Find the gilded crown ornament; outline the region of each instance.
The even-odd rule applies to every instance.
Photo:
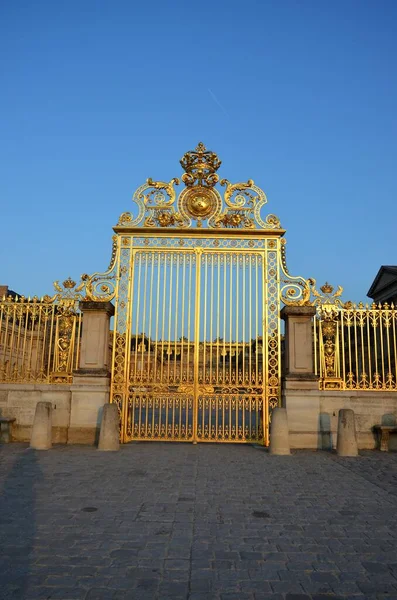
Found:
[[[208,150],[202,142],[199,142],[195,150],[186,152],[180,161],[180,163],[185,172],[182,177],[182,181],[189,187],[195,185],[212,187],[219,181],[219,177],[216,173],[220,166],[221,162],[216,153]]]
[[[325,294],[332,294],[333,290],[334,289],[332,285],[331,285],[327,282],[322,286],[321,285],[320,290]]]
[[[75,287],[76,283],[76,282],[72,280],[70,276],[63,282],[63,287],[66,289],[71,289]]]

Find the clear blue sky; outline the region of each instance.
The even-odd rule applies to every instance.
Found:
[[[19,1],[3,0],[0,5],[0,141],[1,244],[0,282],[25,295],[51,292],[53,279],[79,278],[80,273],[106,270],[110,257],[112,229],[120,214],[131,207],[132,192],[148,177],[168,180],[180,174],[179,158],[201,140],[223,160],[220,174],[235,182],[252,178],[268,194],[268,212],[276,213],[287,230],[289,271],[345,287],[344,299],[363,300],[380,264],[397,264],[396,250],[397,198],[397,1],[350,0],[216,1],[204,3],[173,1]]]

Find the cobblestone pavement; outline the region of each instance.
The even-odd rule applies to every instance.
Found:
[[[366,452],[357,458],[339,458],[330,453],[298,452],[289,457],[271,457],[263,448],[233,445],[137,443],[123,447],[118,453],[101,453],[90,447],[58,446],[47,452],[36,452],[21,444],[0,445],[0,595],[0,599],[123,600],[209,600],[293,600],[339,598],[369,599],[380,598],[397,599],[397,454]]]

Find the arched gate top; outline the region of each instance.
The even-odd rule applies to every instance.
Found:
[[[235,232],[269,230],[280,235],[284,234],[277,216],[270,214],[263,219],[260,212],[267,201],[265,193],[250,179],[246,182],[232,183],[227,179],[220,179],[217,171],[222,163],[215,152],[208,150],[201,141],[195,150],[186,152],[180,161],[184,172],[181,178],[174,178],[169,182],[155,181],[150,178],[135,191],[133,198],[135,211],[122,213],[115,229],[116,233],[137,228],[166,230],[205,229]],[[175,188],[182,183],[186,186],[178,193]],[[218,183],[223,189],[215,188]]]

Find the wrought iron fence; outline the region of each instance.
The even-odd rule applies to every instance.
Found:
[[[320,377],[320,389],[330,389],[372,391],[388,391],[397,389],[397,308],[392,304],[378,305],[374,303],[370,305],[346,303],[327,297],[317,304],[317,313],[313,324],[314,342],[315,372]]]
[[[81,285],[75,289],[75,283],[69,278],[60,286],[56,281],[54,285],[57,293],[53,296],[27,298],[10,296],[0,299],[0,383],[68,383],[72,381],[73,370],[78,367],[81,331],[81,314],[79,310],[79,302],[82,298],[79,293]]]

